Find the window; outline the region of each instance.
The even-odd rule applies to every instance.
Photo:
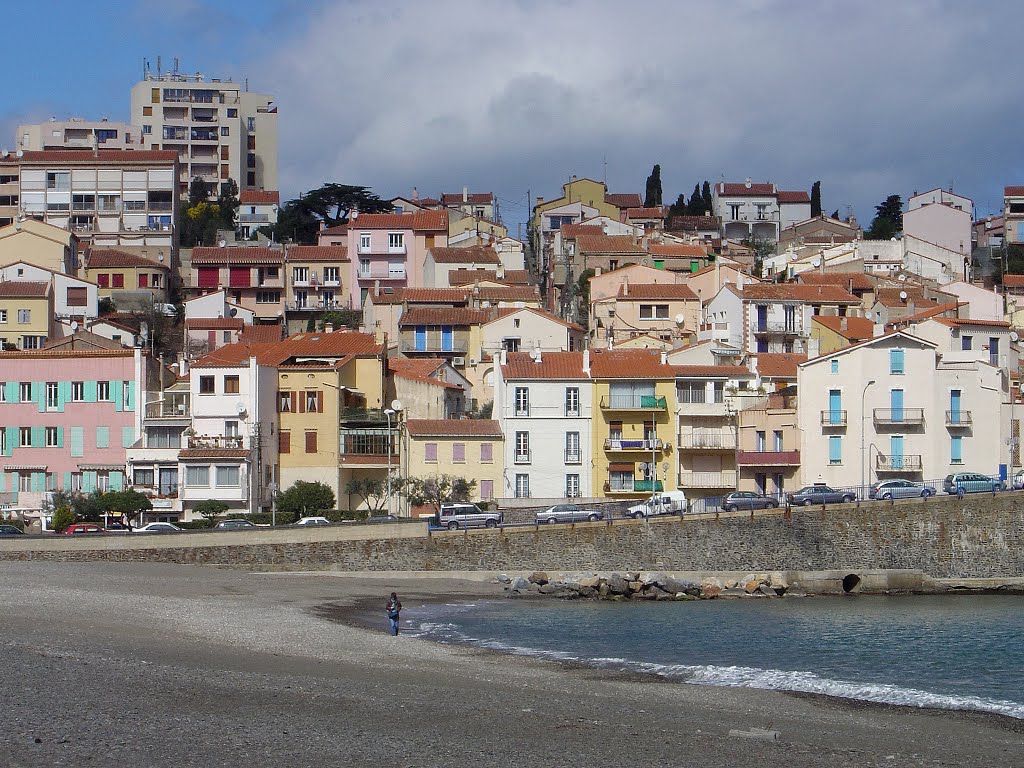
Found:
[[[124,288],[124,273],[112,273],[112,282],[111,287],[117,289]]]
[[[41,349],[44,345],[46,340],[45,336],[26,335],[21,337],[20,347],[24,350],[37,349]]]
[[[994,366],[1000,366],[999,353],[999,337],[989,337],[989,363]]]
[[[890,374],[895,375],[904,375],[904,349],[890,349]]]
[[[321,406],[320,390],[311,390],[305,392],[305,411],[311,413],[318,413],[322,411]]]
[[[70,172],[48,172],[46,186],[47,190],[62,191],[70,191]]]
[[[361,233],[359,240],[359,251],[366,251],[370,250],[371,246],[371,238],[370,233]]]
[[[75,491],[83,491],[83,476],[81,472],[76,473],[72,473],[71,476],[70,490]]]
[[[151,487],[154,485],[155,474],[153,468],[136,468],[133,473],[132,484],[136,486]]]
[[[227,111],[227,117],[232,119],[237,118],[238,114],[238,110],[234,108],[229,108]]]
[[[576,498],[580,496],[580,474],[567,474],[566,477],[565,496],[568,498]]]
[[[31,309],[18,309],[18,324],[29,324],[31,321]]]
[[[281,413],[287,413],[292,412],[292,392],[283,390],[279,392],[278,403],[278,411]]]
[[[831,374],[835,375],[839,373],[839,360],[837,359],[830,360]]]
[[[6,309],[0,309],[0,323],[4,323],[4,324],[8,322],[7,311]]]
[[[58,447],[58,427],[45,427],[45,447]]]
[[[22,472],[18,474],[19,482],[18,488],[20,492],[30,492],[32,489],[32,472]]]
[[[425,456],[424,460],[428,463],[437,463],[437,443],[425,443],[424,448]]]
[[[25,448],[28,447],[32,447],[32,431],[31,427],[19,427],[19,447]]]
[[[239,376],[235,375],[224,376],[224,394],[235,394],[239,393]]]
[[[247,163],[246,162],[247,168],[256,168],[256,155],[252,152],[248,152],[246,157]]]
[[[489,443],[481,443],[480,448],[480,459],[481,463],[493,463],[493,444]]]
[[[225,437],[234,438],[239,436],[239,422],[236,420],[226,420],[224,423],[224,433]]]
[[[514,416],[530,416],[529,395],[529,389],[526,387],[515,387]]]
[[[20,382],[19,387],[19,401],[24,403],[25,402],[32,402],[32,386],[31,382]]]
[[[731,220],[735,221],[739,219],[740,204],[729,204]]]
[[[502,348],[508,352],[515,352],[519,351],[522,339],[514,337],[509,337],[502,340]]]
[[[256,129],[256,122],[255,117],[247,117],[247,130],[250,132],[254,132]]]
[[[494,480],[481,480],[480,485],[480,495],[482,500],[489,500],[493,498],[494,494],[493,488]]]
[[[956,435],[951,437],[950,442],[950,464],[963,464],[962,440],[962,436]]]
[[[283,430],[279,432],[279,453],[284,454],[290,453],[291,439],[290,430]]]
[[[181,448],[181,443],[182,427],[147,427],[145,430],[145,444],[147,448]]]
[[[256,294],[256,304],[275,304],[280,303],[280,291],[258,291]]]
[[[131,382],[127,381],[122,381],[122,398],[121,400],[127,410],[131,401],[130,392],[131,394]]]
[[[46,409],[57,409],[59,406],[59,388],[57,382],[47,382],[45,387],[46,405]]]
[[[761,430],[757,430],[755,434],[756,440],[756,452],[765,452],[767,448],[767,444],[766,431]]]
[[[528,463],[530,460],[529,433],[524,431],[515,432],[515,463]]]
[[[230,135],[230,126],[221,126],[220,130],[220,134],[222,137],[226,137]]]
[[[580,416],[580,400],[578,387],[568,387],[565,391],[565,416]]]
[[[0,402],[7,402],[6,382],[0,382]],[[0,432],[5,432],[5,430],[0,430]]]
[[[580,436],[580,432],[565,432],[565,463],[570,464],[574,464],[581,463]]]
[[[783,432],[780,430],[773,430],[773,451],[778,452],[783,451]]]
[[[452,459],[453,463],[465,463],[465,443],[453,443],[452,448]]]
[[[529,474],[515,474],[515,498],[530,498],[529,479]]]
[[[111,401],[110,382],[108,381],[97,381],[97,401]]]
[[[842,463],[842,437],[837,435],[833,435],[829,437],[829,465],[838,465]]]
[[[318,432],[315,430],[310,430],[305,432],[305,453],[314,454],[318,452]]]
[[[240,487],[240,472],[238,466],[216,466],[216,485],[219,487]]]
[[[967,351],[972,350],[973,343],[973,337],[965,335],[961,337],[961,347],[962,351]]]
[[[199,394],[215,394],[215,376],[199,376]]]
[[[335,283],[339,282],[339,269],[336,267],[324,267],[323,274],[323,279],[325,283]]]
[[[309,280],[309,271],[307,267],[293,267],[293,283],[307,283]]]
[[[640,320],[664,320],[669,318],[669,304],[659,304],[655,305],[649,304],[640,304]]]
[[[396,252],[394,251],[403,252],[404,250],[404,233],[388,233],[388,241],[389,251]]]
[[[677,402],[690,404],[695,403],[706,403],[707,383],[704,381],[682,381],[677,383]]]
[[[256,173],[253,171],[249,171],[247,174],[247,185],[251,187],[256,185]]]

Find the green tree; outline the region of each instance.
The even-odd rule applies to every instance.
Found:
[[[840,220],[839,210],[837,209],[836,209],[831,216],[832,219],[836,220]]]
[[[228,505],[222,501],[209,499],[198,502],[193,508],[193,511],[203,517],[211,520],[225,513],[228,509]]]
[[[668,214],[669,217],[687,215],[688,206],[686,196],[685,194],[680,194],[677,198],[676,202],[672,203],[669,207]]]
[[[75,518],[90,522],[95,522],[99,521],[104,510],[101,500],[103,494],[97,490],[87,494],[80,491],[59,490],[52,492],[50,499],[50,509],[56,509],[62,507],[67,507]]]
[[[812,218],[820,216],[822,212],[821,203],[821,184],[820,180],[813,183],[810,197],[811,199],[811,216]]]
[[[152,510],[152,505],[148,497],[132,488],[128,490],[109,492],[99,497],[98,501],[103,510],[107,512],[114,512],[131,517],[141,512]]]
[[[686,211],[687,215],[696,216],[703,215],[703,202],[699,184],[695,184],[693,191],[690,196]]]
[[[703,209],[699,215],[703,215],[706,213],[710,214],[713,210],[713,197],[709,181],[705,180],[702,186],[702,193]]]
[[[114,301],[111,297],[104,297],[98,301],[98,311],[100,316],[112,313],[116,311],[116,305]]]
[[[901,233],[903,228],[902,203],[899,195],[890,195],[880,204],[876,208],[876,215],[869,228],[865,233],[865,239],[876,240],[887,240]]]
[[[281,512],[298,516],[315,515],[335,508],[335,496],[330,487],[323,483],[317,482],[296,481],[293,485],[278,496],[277,507]]]
[[[471,496],[477,485],[477,480],[464,478],[448,474],[437,474],[422,478],[409,478],[405,488],[405,494],[411,504],[415,506],[432,506],[435,512],[439,514],[441,505],[448,502],[469,501]]]
[[[277,224],[259,228],[259,232],[278,242],[291,242],[301,244],[316,244],[321,222],[312,213],[301,205],[299,200],[292,200],[284,203],[279,209]]]
[[[237,231],[237,217],[239,206],[239,189],[237,183],[230,178],[221,185],[217,203],[219,211],[219,229]]]
[[[319,329],[324,330],[326,324],[331,323],[335,329],[345,328],[357,330],[362,320],[362,312],[354,309],[340,309],[325,312],[320,316],[319,323]]]
[[[659,164],[655,164],[651,174],[647,177],[646,184],[646,192],[644,202],[644,207],[660,207],[662,204],[662,193],[661,170]]]
[[[345,490],[346,494],[359,498],[364,506],[370,510],[370,514],[381,513],[387,508],[388,494],[388,486],[386,478],[375,478],[366,477],[350,480],[346,485]],[[391,477],[391,498],[398,498],[403,495],[407,480],[396,476]]]
[[[70,506],[62,505],[56,507],[52,520],[52,524],[53,530],[57,533],[62,533],[69,526],[75,522],[76,517]]]

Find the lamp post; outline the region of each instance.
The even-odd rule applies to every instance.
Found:
[[[272,513],[272,521],[271,526],[276,527],[276,503],[278,487],[277,482],[273,481],[268,484],[268,489],[271,495]]]
[[[397,413],[391,408],[383,410],[387,421],[387,434],[386,438],[387,444],[387,462],[386,489],[387,511],[389,517],[392,513],[391,494],[391,465],[392,445],[391,422],[391,416]]]
[[[865,433],[866,429],[865,424],[866,419],[865,406],[865,398],[868,388],[877,382],[874,380],[869,380],[865,385],[862,391],[861,408],[861,457],[862,461],[861,484],[860,494],[863,495],[866,484],[865,476],[866,470],[867,460],[865,456]]]

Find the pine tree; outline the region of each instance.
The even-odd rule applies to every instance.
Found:
[[[651,174],[647,177],[646,186],[646,193],[643,206],[649,208],[656,207],[662,206],[662,195],[661,170],[659,164],[655,164]]]
[[[703,214],[703,201],[700,190],[700,185],[696,183],[688,203],[687,208],[687,215],[698,216]]]
[[[903,224],[901,196],[897,195],[890,195],[880,204],[876,208],[876,215],[869,228],[865,233],[865,239],[876,240],[887,240],[902,232]]]
[[[811,217],[814,218],[820,216],[822,212],[821,203],[821,180],[814,182],[811,192]]]
[[[703,215],[705,213],[712,214],[713,208],[713,198],[709,182],[706,179],[703,183],[702,192],[702,199],[704,208],[699,215]]]

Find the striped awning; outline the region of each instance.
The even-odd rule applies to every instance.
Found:
[[[46,471],[48,465],[4,465],[4,471]]]
[[[124,471],[126,465],[122,464],[83,464],[81,463],[77,465],[79,469],[85,471]]]

